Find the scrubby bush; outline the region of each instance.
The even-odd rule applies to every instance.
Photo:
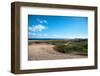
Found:
[[[71,51],[71,47],[70,46],[62,45],[56,45],[54,48],[55,50],[63,53],[67,53],[71,52],[70,49]]]
[[[55,50],[60,52],[63,53],[73,53],[80,54],[84,55],[87,54],[87,44],[82,45],[78,45],[70,44],[68,45],[56,45],[54,48]]]

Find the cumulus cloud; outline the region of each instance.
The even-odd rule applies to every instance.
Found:
[[[43,25],[39,24],[38,25],[34,25],[30,27],[29,26],[29,31],[38,32],[40,32],[46,29],[47,28]]]

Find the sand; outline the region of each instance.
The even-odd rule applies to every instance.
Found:
[[[66,54],[58,52],[53,49],[54,45],[43,43],[38,44],[34,43],[33,42],[30,46],[29,44],[28,51],[28,60],[49,60],[62,59],[67,59],[80,58],[86,58],[87,56],[80,55],[70,54]]]

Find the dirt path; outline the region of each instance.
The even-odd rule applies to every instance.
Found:
[[[29,48],[28,55],[28,59],[31,60],[47,60],[60,59],[66,59],[79,58],[84,58],[88,56],[77,55],[69,54],[65,54],[58,52],[53,49],[54,45],[47,44],[43,43],[45,44],[41,43],[43,44],[38,44],[32,43],[34,44],[29,45],[28,50]]]

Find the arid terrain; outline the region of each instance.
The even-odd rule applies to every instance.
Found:
[[[29,44],[28,51],[28,60],[47,60],[60,59],[66,59],[79,58],[85,58],[88,56],[83,55],[79,55],[70,53],[66,54],[68,53],[62,53],[55,50],[54,47],[55,45],[44,43],[31,43],[33,44]]]

